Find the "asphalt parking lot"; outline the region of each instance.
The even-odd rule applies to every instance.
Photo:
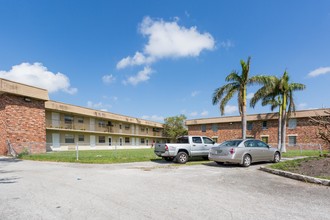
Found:
[[[274,175],[258,170],[261,165],[257,164],[246,169],[235,165],[219,166],[211,162],[202,165],[186,166],[174,166],[170,163],[145,162],[141,163],[102,165],[77,164],[24,161],[0,158],[0,215],[2,220],[9,219],[227,219],[330,219],[330,187],[306,183]]]

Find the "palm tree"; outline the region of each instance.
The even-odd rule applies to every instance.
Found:
[[[237,93],[238,95],[238,100],[239,112],[241,117],[242,127],[242,138],[245,139],[246,137],[246,104],[247,86],[252,83],[249,78],[250,60],[250,56],[245,63],[243,59],[240,62],[242,70],[241,75],[236,71],[232,71],[224,80],[230,83],[218,88],[214,91],[212,101],[213,105],[220,103],[220,110],[222,116],[225,112],[225,107],[230,99]]]
[[[259,80],[263,85],[255,94],[253,98],[251,99],[250,104],[251,107],[254,107],[256,103],[260,100],[262,100],[262,106],[271,104],[271,109],[273,110],[277,107],[279,107],[279,130],[278,141],[281,152],[286,152],[286,126],[288,118],[290,118],[291,113],[295,111],[295,105],[293,95],[293,91],[303,90],[307,87],[303,84],[297,83],[289,83],[290,79],[289,75],[286,70],[280,79],[275,76],[261,76],[262,80]]]

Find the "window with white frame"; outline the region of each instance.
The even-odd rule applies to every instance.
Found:
[[[291,129],[295,129],[297,126],[297,119],[289,119],[288,124],[288,128]]]
[[[99,143],[105,143],[105,136],[99,136]]]
[[[80,142],[84,142],[84,135],[78,135],[78,141]]]
[[[288,137],[289,139],[289,145],[292,146],[296,145],[297,143],[297,136],[290,136]]]
[[[74,135],[72,134],[65,134],[65,143],[74,143],[75,142],[74,137]]]
[[[65,124],[72,124],[73,122],[73,116],[66,115],[65,114],[64,119]]]
[[[263,121],[262,124],[262,128],[263,130],[267,129],[267,121]]]
[[[251,131],[253,128],[253,123],[251,122],[247,122],[247,130]]]
[[[201,130],[202,132],[206,132],[206,125],[204,124],[205,125],[201,125]]]

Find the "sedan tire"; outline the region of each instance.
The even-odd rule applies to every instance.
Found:
[[[281,157],[279,152],[275,152],[273,160],[273,163],[277,163],[280,162]]]
[[[245,156],[244,154],[242,166],[244,167],[248,167],[252,164],[251,163],[252,160],[250,155],[246,154]]]
[[[176,157],[176,162],[181,164],[185,164],[188,160],[188,154],[184,152],[179,152]]]

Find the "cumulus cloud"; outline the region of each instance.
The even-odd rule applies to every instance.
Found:
[[[210,113],[208,111],[204,110],[201,114],[201,116],[205,117],[206,116]]]
[[[314,70],[309,73],[308,72],[308,77],[316,77],[321,75],[330,73],[330,67],[321,67],[319,68]]]
[[[191,112],[189,115],[192,117],[198,116],[198,112]]]
[[[229,40],[225,40],[227,41],[223,41],[220,43],[220,47],[227,49],[228,49],[235,46],[233,42]]]
[[[147,120],[156,121],[160,122],[164,122],[164,117],[162,116],[154,115],[150,116],[144,115],[140,118]]]
[[[109,108],[112,108],[112,106],[108,104],[105,104],[101,102],[95,103],[91,101],[88,101],[87,103],[87,107],[93,109],[95,109],[103,111],[108,111]]]
[[[32,63],[34,64],[26,63],[22,63],[14,66],[8,71],[0,71],[0,77],[6,79],[38,87],[45,89],[47,89],[49,93],[52,93],[60,91],[65,92],[71,95],[77,93],[78,89],[71,87],[69,78],[65,75],[61,73],[54,73],[50,71],[41,63]]]
[[[153,19],[149,17],[145,17],[139,26],[139,32],[147,38],[147,42],[143,47],[142,52],[139,51],[135,52],[134,56],[128,56],[120,60],[116,65],[117,69],[123,69],[130,66],[136,66],[145,65],[149,66],[156,61],[167,58],[169,58],[198,57],[203,50],[213,50],[215,47],[215,41],[211,34],[206,32],[204,33],[199,32],[195,26],[193,27],[187,28],[178,24],[178,18],[171,22],[167,22],[161,19]],[[137,77],[130,77],[125,83],[135,85],[140,82]],[[147,79],[141,81],[145,81],[150,78],[150,74],[144,74]]]
[[[129,84],[134,85],[136,85],[142,82],[148,81],[150,79],[150,75],[151,75],[153,71],[152,70],[150,67],[144,67],[144,69],[142,71],[138,72],[138,73],[136,76],[132,76],[130,77],[126,80],[124,82],[125,85]]]
[[[193,91],[191,94],[192,97],[196,97],[200,92],[201,91]]]
[[[115,82],[116,78],[111,74],[109,75],[104,75],[102,78],[103,83],[107,84],[111,84],[111,83]]]
[[[231,114],[234,113],[238,112],[238,107],[236,106],[229,105],[225,106],[225,113]]]

